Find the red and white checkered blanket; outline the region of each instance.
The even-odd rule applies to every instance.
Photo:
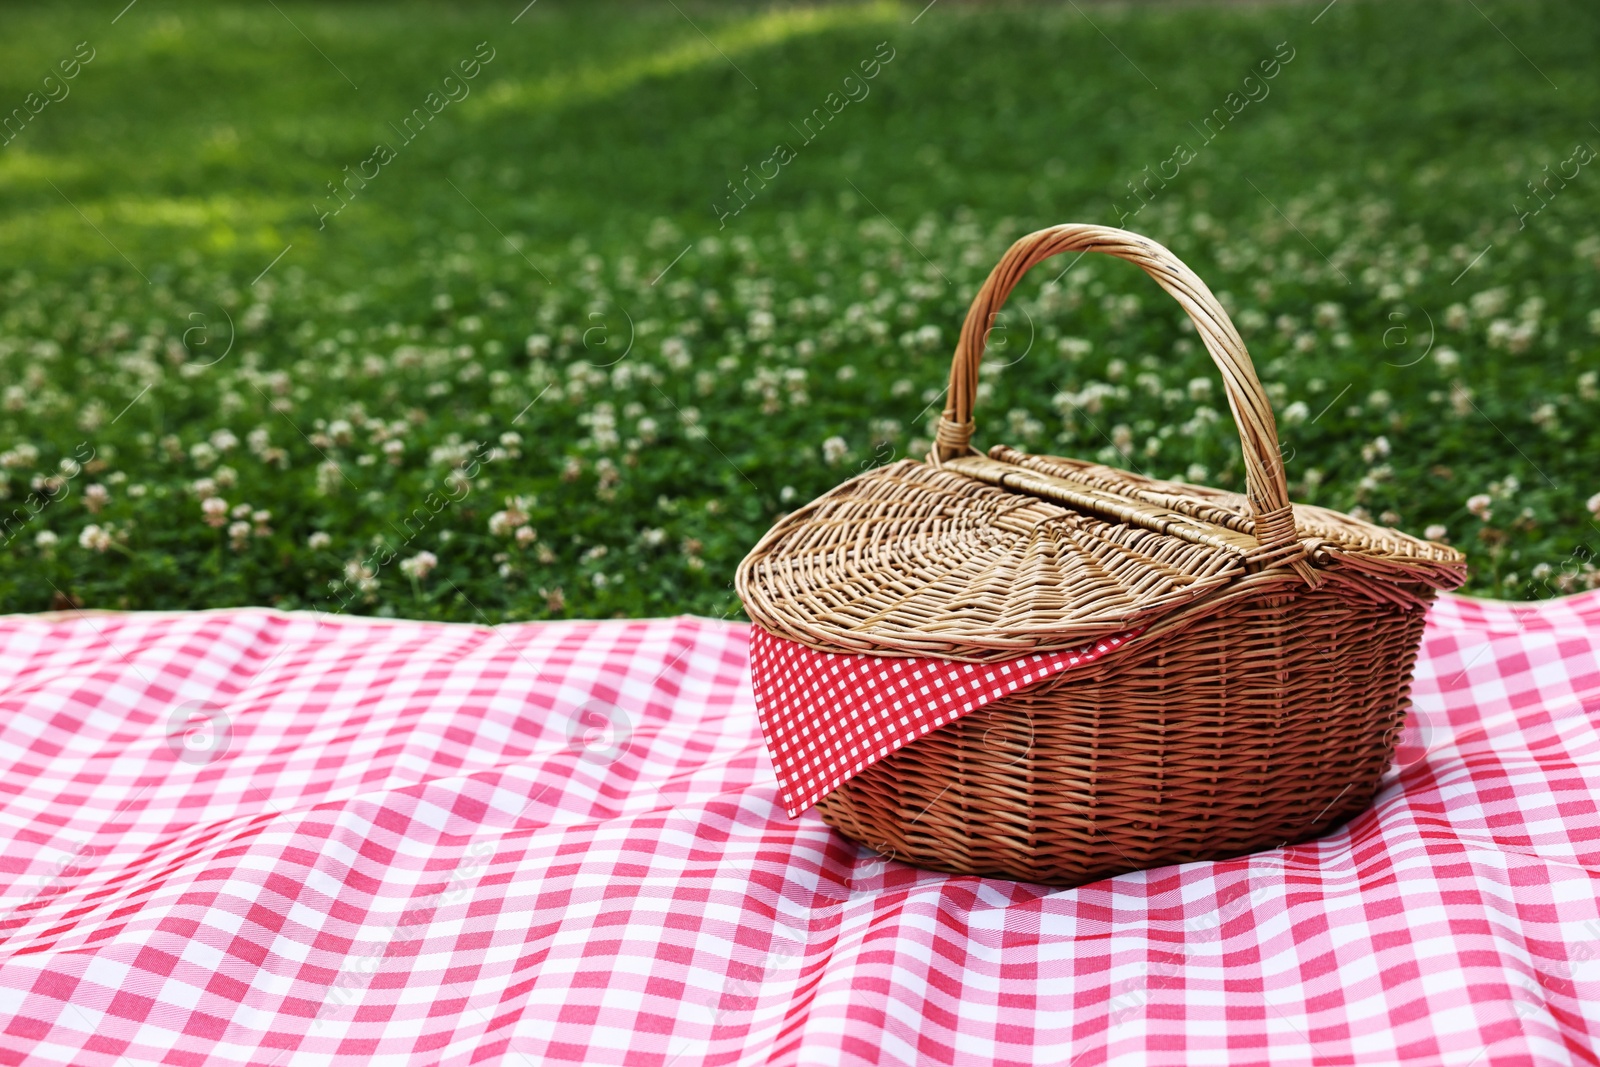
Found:
[[[929,873],[882,860],[832,833],[813,812],[786,818],[752,705],[746,627],[697,619],[481,627],[291,616],[264,611],[0,619],[0,1064],[334,1065],[573,1062],[684,1067],[705,1063],[1193,1064],[1415,1062],[1476,1065],[1595,1062],[1600,1003],[1600,593],[1524,607],[1444,597],[1432,616],[1415,688],[1419,723],[1372,809],[1322,841],[1240,859],[1132,874],[1071,890]]]

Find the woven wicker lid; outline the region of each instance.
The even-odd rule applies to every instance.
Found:
[[[736,584],[750,617],[768,631],[826,651],[999,660],[1026,652],[1066,648],[1138,627],[1215,598],[1273,583],[1303,586],[1331,579],[1359,585],[1371,595],[1421,605],[1436,589],[1453,588],[1465,580],[1465,558],[1453,549],[1324,508],[1289,504],[1273,414],[1240,338],[1210,290],[1168,250],[1138,235],[1102,227],[1062,225],[1020,239],[991,273],[968,314],[952,367],[949,398],[929,461],[900,461],[855,477],[778,522],[740,565]],[[969,448],[978,366],[989,324],[1020,276],[1043,258],[1075,250],[1098,250],[1138,263],[1186,308],[1221,372],[1243,445],[1248,487],[1245,494],[1147,478],[1110,467],[997,446],[984,456]]]

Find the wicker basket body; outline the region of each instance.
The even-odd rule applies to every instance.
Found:
[[[819,801],[820,815],[847,836],[897,860],[941,870],[1070,885],[1133,869],[1224,857],[1300,841],[1345,821],[1368,805],[1405,719],[1412,670],[1427,607],[1437,590],[1461,584],[1465,560],[1452,550],[1325,509],[1289,504],[1272,412],[1236,331],[1206,286],[1160,245],[1116,229],[1065,225],[1017,241],[980,291],[962,331],[934,453],[926,463],[904,461],[860,475],[779,522],[742,564],[737,583],[750,617],[771,634],[825,652],[997,662],[1135,630],[1139,636],[1113,655],[1031,686],[944,726],[868,767]],[[997,447],[982,456],[969,447],[978,364],[990,323],[1021,274],[1044,257],[1076,250],[1107,252],[1141,265],[1186,308],[1221,372],[1243,446],[1247,494],[1154,480],[1100,465]]]

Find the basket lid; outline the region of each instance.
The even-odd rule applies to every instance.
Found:
[[[1368,595],[1421,607],[1437,589],[1455,588],[1465,579],[1465,558],[1456,550],[1324,508],[1289,504],[1272,411],[1237,332],[1207,287],[1165,248],[1137,235],[1102,227],[1062,225],[1020,239],[990,275],[969,312],[957,348],[935,449],[926,463],[902,460],[855,477],[778,522],[741,564],[736,583],[750,618],[769,632],[824,651],[996,661],[1026,653],[1070,648],[1155,621],[1208,598],[1255,591],[1273,583],[1316,585],[1331,577],[1360,586]],[[989,324],[1023,271],[1051,255],[1078,250],[1104,251],[1141,265],[1188,310],[1221,372],[1243,445],[1248,490],[1243,494],[1148,478],[1110,467],[997,446],[984,456],[969,448],[978,364]]]

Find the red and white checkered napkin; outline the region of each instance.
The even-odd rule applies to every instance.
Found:
[[[1094,660],[1126,643],[1141,631],[1126,632],[1070,651],[1029,655],[997,664],[975,664],[928,658],[888,657],[826,653],[753,627],[750,644],[753,689],[763,732],[780,785],[780,797],[789,816],[794,817],[870,765],[933,730],[1020,689]]]
[[[915,871],[847,843],[812,813],[786,818],[762,742],[748,676],[746,627],[694,619],[482,627],[291,617],[264,611],[85,617],[65,622],[0,617],[0,1064],[267,1067],[466,1064],[1075,1064],[1595,1063],[1600,1014],[1600,593],[1540,606],[1440,600],[1417,669],[1418,740],[1367,812],[1321,841],[1243,858],[1131,874],[1071,890]]]

